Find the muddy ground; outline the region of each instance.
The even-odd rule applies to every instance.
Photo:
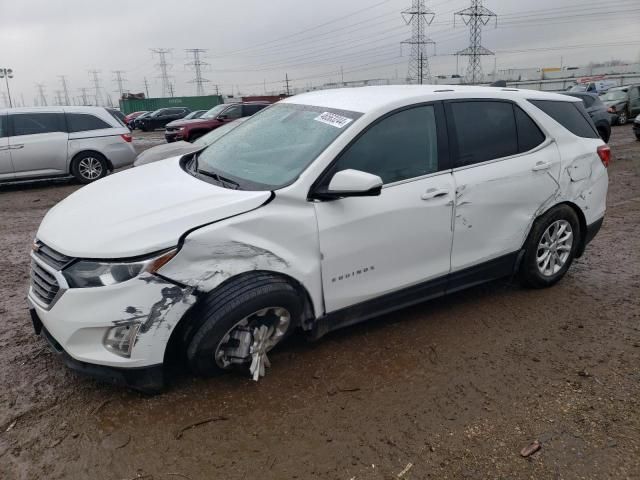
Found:
[[[640,479],[640,147],[629,127],[615,127],[611,143],[615,157],[610,168],[609,206],[603,229],[562,282],[552,289],[533,291],[503,282],[487,284],[331,334],[314,345],[295,337],[271,356],[273,367],[259,384],[236,375],[204,380],[185,374],[177,376],[167,393],[152,398],[83,378],[66,369],[33,333],[26,305],[30,243],[46,210],[79,187],[70,181],[0,189],[0,273],[0,479],[286,479],[424,479]],[[525,460],[519,452],[535,439],[543,448]],[[141,149],[162,139],[158,133],[134,140]]]

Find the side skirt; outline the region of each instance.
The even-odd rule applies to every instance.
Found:
[[[513,275],[518,265],[522,252],[517,251],[465,269],[419,284],[326,314],[316,320],[310,333],[311,339],[318,339],[331,331],[357,323],[442,296],[489,281]]]

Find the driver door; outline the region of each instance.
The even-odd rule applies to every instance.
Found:
[[[350,197],[315,203],[321,252],[322,278],[326,313],[331,312],[391,293],[407,289],[406,296],[393,299],[396,303],[408,303],[413,292],[425,297],[444,292],[445,279],[450,269],[450,256],[452,240],[452,213],[455,190],[451,173],[446,167],[446,160],[443,155],[446,136],[441,103],[433,103],[400,110],[384,117],[371,126],[342,153],[323,180],[328,182],[336,172],[348,169],[364,171],[381,177],[384,184],[380,196]]]

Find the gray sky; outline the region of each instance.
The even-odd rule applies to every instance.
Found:
[[[126,89],[143,92],[143,78],[148,77],[151,96],[159,96],[161,85],[150,48],[173,48],[168,58],[177,95],[195,95],[195,85],[188,83],[194,74],[185,67],[187,47],[208,49],[207,93],[213,93],[216,83],[224,93],[239,90],[245,94],[282,89],[286,72],[296,88],[339,80],[341,66],[346,80],[406,76],[409,50],[399,43],[410,36],[410,28],[404,25],[399,12],[409,6],[412,0],[269,0],[219,1],[171,0],[135,1],[107,0],[0,0],[0,67],[12,67],[16,76],[11,82],[13,96],[32,104],[36,95],[35,83],[45,83],[49,104],[61,86],[58,75],[66,75],[71,94],[78,97],[80,87],[92,87],[87,70],[98,68],[103,89],[116,99],[113,70],[125,70]],[[640,62],[640,0],[535,0],[485,0],[484,5],[498,14],[498,29],[490,24],[483,29],[482,44],[496,53],[496,68],[552,67],[561,65],[577,65],[613,59]],[[434,74],[456,74],[456,60],[450,54],[468,46],[468,30],[458,21],[453,26],[453,12],[469,6],[469,0],[427,0],[427,5],[437,13],[428,34],[438,43],[430,65]],[[494,70],[493,57],[483,62],[485,72]]]

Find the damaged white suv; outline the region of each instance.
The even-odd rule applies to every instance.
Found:
[[[297,327],[316,339],[331,330],[492,279],[518,274],[529,287],[547,287],[560,280],[601,226],[605,210],[610,153],[577,98],[525,90],[451,86],[389,86],[315,92],[289,98],[266,109],[203,150],[112,175],[75,192],[52,209],[43,220],[33,246],[29,302],[36,332],[42,332],[69,366],[89,374],[149,391],[162,386],[164,364],[169,351],[183,353],[194,373],[207,375],[234,368],[249,370],[255,380],[264,373],[268,352]]]

